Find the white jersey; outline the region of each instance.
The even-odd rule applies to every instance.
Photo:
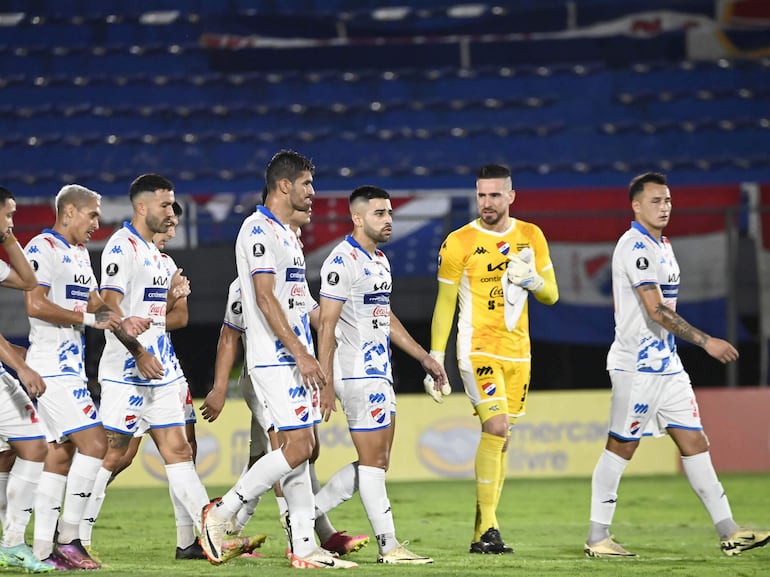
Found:
[[[46,229],[27,243],[25,254],[35,272],[39,285],[48,288],[47,299],[63,309],[86,313],[91,292],[98,289],[88,250],[83,244],[72,245],[59,234],[51,229]],[[40,319],[30,317],[29,347],[25,361],[44,378],[66,375],[75,375],[86,381],[84,361],[84,334],[82,325],[59,325]]]
[[[674,335],[648,317],[635,289],[646,284],[659,284],[665,304],[675,311],[679,289],[680,271],[670,243],[666,237],[662,237],[660,242],[655,239],[638,223],[634,222],[629,230],[621,236],[614,250],[612,262],[612,279],[615,314],[615,338],[607,357],[607,369],[666,375],[681,372],[683,367],[677,352]]]
[[[177,378],[170,361],[171,345],[165,328],[167,291],[169,286],[170,276],[159,251],[153,243],[145,241],[129,222],[125,222],[123,227],[116,231],[108,241],[102,252],[102,290],[115,290],[124,296],[121,305],[124,315],[151,318],[151,327],[137,338],[147,351],[159,358],[165,369],[164,377],[153,380],[144,379],[139,372],[133,357],[111,332],[105,332],[106,343],[99,367],[99,380],[131,385],[162,385],[170,383]]]
[[[289,325],[311,355],[313,350],[308,311],[309,294],[305,277],[305,259],[295,234],[276,219],[274,215],[264,206],[258,206],[256,211],[245,220],[241,227],[236,242],[236,262],[242,297],[242,308],[246,331],[246,357],[248,368],[296,365],[294,358],[284,344],[279,340],[256,304],[253,276],[259,274],[271,274],[275,276],[274,294],[280,304]]]
[[[168,343],[170,351],[169,358],[171,365],[177,376],[184,376],[181,366],[175,352],[170,333],[167,332]],[[161,262],[166,269],[168,274],[169,282],[173,275],[178,269],[178,267],[172,257],[165,253],[161,252]]]
[[[1,259],[0,260],[0,283],[4,282],[9,276],[12,269],[11,269],[10,265]]]
[[[349,235],[332,250],[322,265],[320,297],[344,302],[335,333],[337,348],[339,375],[343,380],[381,377],[392,383],[390,352],[390,298],[392,282],[389,261],[383,252],[377,249],[370,255]]]

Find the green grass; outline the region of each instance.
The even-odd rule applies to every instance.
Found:
[[[424,567],[399,567],[376,565],[376,546],[372,544],[349,557],[360,564],[354,575],[498,576],[574,576],[579,575],[625,577],[660,575],[676,577],[749,576],[770,575],[770,548],[750,551],[737,558],[727,558],[719,552],[718,539],[706,513],[682,476],[628,477],[620,486],[620,500],[613,529],[616,539],[640,556],[633,559],[586,559],[581,550],[587,530],[590,479],[507,480],[499,511],[501,530],[505,540],[517,550],[514,556],[480,556],[467,553],[474,515],[474,484],[466,481],[392,483],[388,486],[399,538],[410,540],[412,550],[435,557],[435,565]],[[260,575],[268,576],[295,575],[283,555],[285,543],[272,494],[265,495],[246,533],[267,533],[269,538],[261,550],[263,559],[238,559],[217,568],[204,561],[174,561],[175,530],[168,492],[162,489],[109,488],[102,516],[94,532],[94,546],[108,567],[99,574],[184,576],[213,575],[233,577]],[[730,498],[736,521],[746,525],[766,528],[770,523],[770,474],[722,475],[722,482]],[[336,528],[358,533],[371,531],[357,496],[331,513]],[[208,488],[213,497],[224,488]]]

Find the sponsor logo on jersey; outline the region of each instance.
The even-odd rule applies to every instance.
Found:
[[[363,296],[363,304],[380,305],[389,305],[390,299],[390,293],[368,293]]]
[[[483,367],[478,367],[475,371],[477,375],[482,376],[490,375],[494,372],[493,368],[489,366],[481,366]]]
[[[504,293],[502,287],[503,286],[495,286],[490,289],[489,297],[494,299],[495,298],[504,298]]]
[[[168,290],[166,288],[156,287],[148,287],[144,289],[144,301],[161,301],[165,302],[167,299],[167,294]]]
[[[509,260],[505,260],[496,265],[490,264],[487,265],[487,271],[490,272],[500,271],[500,272],[504,271]]]
[[[65,285],[65,295],[66,299],[88,301],[90,291],[87,287],[76,285]]]
[[[305,285],[303,284],[293,284],[291,290],[290,289],[290,294],[295,297],[304,297],[305,295]]]
[[[390,309],[387,307],[380,306],[376,306],[373,310],[372,315],[374,317],[389,317],[390,315]]]
[[[305,268],[296,268],[290,267],[286,269],[286,274],[285,278],[286,282],[305,282]]]
[[[473,254],[479,255],[484,254],[488,254],[489,250],[488,252],[484,247],[476,247]]]
[[[491,396],[495,394],[496,392],[496,386],[494,382],[487,382],[482,385],[482,390],[487,396]]]
[[[386,291],[390,292],[391,290],[391,286],[392,286],[390,282],[382,282],[380,283],[374,283],[373,288],[373,290],[379,292]]]

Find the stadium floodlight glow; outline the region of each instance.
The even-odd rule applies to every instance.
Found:
[[[373,20],[387,20],[392,21],[405,19],[407,15],[411,12],[411,8],[407,7],[393,7],[389,8],[380,8],[372,11],[371,16]]]

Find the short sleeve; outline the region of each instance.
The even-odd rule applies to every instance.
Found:
[[[324,262],[321,269],[321,283],[320,294],[324,297],[342,301],[347,301],[350,294],[355,276],[354,267],[352,261],[338,252],[333,252]]]
[[[101,289],[112,290],[125,294],[131,278],[134,259],[133,254],[136,250],[128,239],[124,238],[117,238],[113,237],[105,247],[102,254],[101,273]]]

